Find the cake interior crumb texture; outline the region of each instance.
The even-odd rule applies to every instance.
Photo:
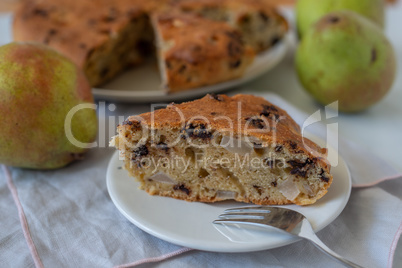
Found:
[[[167,108],[131,117],[118,126],[118,134],[110,143],[120,150],[120,155],[124,160],[126,170],[140,182],[140,188],[152,195],[161,195],[191,201],[212,202],[231,199],[242,202],[267,205],[293,204],[306,205],[314,203],[325,194],[332,181],[329,164],[326,158],[327,150],[300,135],[300,128],[286,112],[262,98],[249,95],[237,95],[233,97],[222,95],[208,95],[196,101],[179,104],[171,104]]]
[[[158,49],[159,63],[163,85],[171,92],[175,92],[185,90],[191,88],[200,87],[225,81],[240,77],[242,76],[246,69],[253,61],[255,53],[250,47],[245,46],[242,37],[238,31],[225,23],[188,15],[165,13],[153,16],[152,23],[156,32],[156,42]]]

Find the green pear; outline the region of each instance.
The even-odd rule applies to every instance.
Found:
[[[300,37],[303,37],[306,32],[309,28],[314,23],[323,16],[333,11],[346,10],[351,10],[356,12],[372,20],[382,27],[384,26],[384,4],[385,0],[298,0],[296,6],[296,19],[298,32]]]
[[[33,43],[11,43],[0,47],[0,163],[12,166],[37,169],[54,169],[64,166],[78,158],[87,151],[89,146],[84,146],[94,141],[97,133],[97,119],[90,85],[82,72],[70,60],[44,45]]]
[[[324,105],[334,102],[339,100],[339,110],[346,112],[356,112],[366,109],[383,98],[392,86],[396,72],[396,61],[393,48],[381,29],[370,20],[354,12],[345,10],[330,13],[322,18],[307,31],[297,50],[295,63],[298,75],[302,84],[308,92]]]

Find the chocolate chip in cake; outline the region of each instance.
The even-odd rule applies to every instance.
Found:
[[[277,183],[278,182],[275,181],[271,182],[271,185],[274,187],[278,186],[277,185]]]
[[[208,94],[210,98],[211,98],[218,101],[224,101],[224,99],[219,95],[215,93],[211,93],[209,94]]]
[[[241,41],[241,34],[240,36],[239,32],[235,31],[226,31],[225,34],[232,39],[239,41]]]
[[[149,154],[149,151],[146,145],[142,145],[140,146],[134,150],[133,151],[134,157],[135,159],[138,158],[145,156]]]
[[[327,176],[323,175],[319,178],[323,181],[328,182],[329,182],[329,178]]]
[[[148,162],[144,160],[143,160],[139,163],[138,164],[140,167],[147,166]]]
[[[318,159],[314,158],[313,159],[307,158],[305,162],[306,165],[310,165],[314,163],[314,162]]]
[[[262,105],[263,109],[261,113],[260,114],[261,116],[265,116],[268,117],[272,114],[277,114],[275,113],[279,111],[278,110],[275,106],[271,105]]]
[[[274,105],[270,105],[264,104],[263,103],[262,108],[267,111],[271,111],[278,112],[278,110]]]
[[[292,149],[296,149],[297,147],[297,143],[293,141],[288,141],[289,145],[291,148]]]
[[[229,42],[228,47],[228,55],[231,57],[240,57],[243,52],[243,48],[241,44],[236,42]]]
[[[302,162],[298,160],[290,160],[286,162],[291,165],[294,168],[289,172],[292,174],[299,175],[306,178],[307,172],[314,164],[314,159],[307,158],[305,162]]]
[[[314,164],[314,160],[307,158],[306,161],[302,162],[299,160],[290,160],[286,162],[293,167],[293,168],[290,173],[293,174],[297,174],[302,176],[305,177],[308,169],[310,169]]]
[[[47,17],[48,15],[48,11],[43,9],[37,8],[36,7],[33,11],[33,14],[38,16]]]
[[[43,42],[46,44],[49,44],[50,40],[53,36],[57,34],[57,30],[53,29],[50,29],[47,34]]]
[[[251,123],[254,127],[261,129],[262,129],[266,126],[262,123],[264,123],[264,120],[259,118],[255,118],[251,117],[253,118],[246,118],[246,121]]]
[[[288,163],[293,167],[303,167],[305,166],[307,162],[304,163],[297,160],[290,160],[286,162]]]
[[[318,175],[320,175],[320,179],[325,182],[329,182],[329,178],[323,173],[325,173],[323,169],[321,167],[321,173]]]
[[[187,124],[184,130],[188,137],[205,139],[209,139],[212,137],[212,133],[207,129],[205,124],[203,123],[195,124],[197,123],[189,123],[191,124]]]
[[[271,111],[278,112],[278,109],[273,105],[267,105],[263,104],[263,106],[262,104],[263,110],[267,111]]]
[[[266,112],[268,113],[262,113],[259,115],[264,116],[270,118],[276,122],[279,122],[280,120],[280,116],[277,114],[272,114],[272,116],[270,116],[270,112]]]
[[[261,186],[253,185],[253,187],[257,192],[259,195],[262,195],[263,191],[263,188]]]
[[[270,19],[264,12],[260,11],[259,14],[259,15],[264,22],[267,23],[269,20]]]
[[[53,36],[53,35],[57,34],[57,30],[55,29],[50,29],[48,33],[48,35]]]
[[[239,67],[241,64],[241,60],[239,60],[241,59],[237,60],[233,62],[232,62],[229,64],[230,68],[234,68],[232,69]]]
[[[187,66],[183,64],[184,65],[181,65],[178,71],[179,73],[183,73],[187,68]]]
[[[302,177],[306,177],[307,173],[307,171],[300,169],[302,168],[296,167],[294,168],[290,171],[290,174],[294,175],[298,175]]]
[[[260,116],[264,116],[272,119],[278,122],[280,118],[280,115],[278,114],[278,110],[275,106],[271,105],[262,105],[263,107],[263,109],[261,113],[260,112]]]
[[[174,190],[178,190],[182,191],[188,195],[190,194],[190,190],[187,188],[186,188],[184,184],[179,184],[181,185],[174,185],[173,188]]]
[[[250,16],[249,14],[245,14],[243,15],[238,19],[239,21],[239,23],[244,24],[248,24],[250,21]]]

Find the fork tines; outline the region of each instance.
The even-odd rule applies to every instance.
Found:
[[[292,229],[300,222],[305,218],[302,214],[293,210],[280,207],[256,206],[249,206],[245,207],[241,207],[237,208],[226,209],[223,214],[219,215],[219,219],[212,222],[218,224],[244,224],[260,226],[269,226],[278,228],[287,231]]]
[[[246,207],[242,207],[236,208],[226,209],[223,214],[219,215],[219,219],[212,222],[214,223],[221,224],[227,223],[225,224],[232,224],[241,223],[248,224],[246,223],[253,224],[259,224],[257,223],[264,224],[264,217],[268,212],[269,214],[274,207],[252,206],[248,206]]]

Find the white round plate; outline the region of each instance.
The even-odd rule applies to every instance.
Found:
[[[217,225],[212,223],[225,209],[230,208],[251,205],[230,201],[211,203],[189,202],[166,197],[150,196],[144,191],[138,189],[139,184],[133,177],[129,177],[127,171],[121,168],[123,163],[120,159],[117,151],[110,161],[107,172],[107,187],[111,198],[118,210],[131,222],[146,232],[168,242],[179,245],[200,250],[219,252],[246,252],[263,250],[278,247],[292,243],[299,240],[282,233],[269,229],[263,231],[232,226]],[[329,224],[342,212],[349,198],[351,190],[351,179],[349,171],[343,159],[339,156],[337,166],[332,167],[333,182],[325,196],[312,205],[307,206],[287,205],[286,208],[296,210],[304,214],[310,221],[315,232],[319,231]],[[325,144],[321,139],[309,136],[310,138],[319,144]]]
[[[150,58],[142,65],[132,69],[122,74],[102,88],[94,88],[93,91],[95,98],[105,100],[113,101],[136,102],[165,102],[176,101],[203,96],[208,93],[219,92],[245,83],[265,73],[274,67],[283,59],[286,54],[290,40],[290,33],[285,38],[271,49],[265,52],[258,54],[250,67],[248,67],[244,75],[240,78],[200,88],[196,88],[186,91],[168,94],[164,92],[161,86],[161,81],[156,61],[155,59]]]

